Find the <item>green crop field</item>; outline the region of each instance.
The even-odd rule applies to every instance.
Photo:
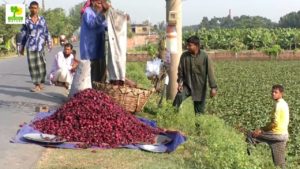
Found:
[[[263,125],[269,120],[269,113],[271,110],[274,103],[271,99],[271,88],[273,84],[282,84],[285,88],[285,94],[284,99],[288,102],[290,110],[290,126],[289,124],[290,140],[288,146],[288,156],[299,157],[300,153],[300,135],[299,137],[300,128],[300,61],[290,61],[280,62],[276,61],[268,62],[269,61],[262,62],[258,61],[236,62],[232,61],[230,62],[219,62],[215,63],[215,70],[219,87],[218,98],[209,100],[207,107],[207,111],[211,114],[215,114],[225,120],[229,124],[233,126],[244,126],[250,130]]]
[[[271,87],[275,84],[282,84],[285,88],[285,94],[284,98],[289,105],[290,111],[290,119],[289,130],[290,138],[288,144],[288,159],[298,165],[300,164],[300,159],[296,158],[300,156],[300,124],[300,61],[219,61],[214,63],[216,76],[218,85],[218,96],[212,99],[208,99],[206,107],[207,114],[211,114],[219,117],[224,120],[226,124],[234,128],[241,127],[248,129],[254,129],[263,126],[268,122],[270,117],[269,114],[273,107],[274,103],[271,97]],[[137,67],[143,67],[143,64],[137,66],[137,62],[129,65],[130,70]],[[133,79],[137,79],[134,76]]]
[[[252,129],[264,125],[269,119],[268,113],[271,111],[274,103],[271,99],[271,86],[276,83],[283,84],[286,90],[284,99],[288,102],[290,109],[290,139],[288,143],[287,162],[287,168],[295,169],[300,167],[300,138],[299,134],[300,128],[299,124],[300,120],[300,103],[299,99],[300,95],[300,62],[298,61],[226,61],[221,62],[215,62],[215,71],[219,88],[217,97],[207,100],[207,107],[205,115],[197,116],[194,115],[192,103],[190,99],[184,102],[182,108],[178,111],[172,107],[171,102],[163,102],[162,107],[157,108],[158,97],[156,94],[152,95],[143,112],[137,114],[157,121],[158,126],[168,129],[182,131],[187,137],[187,141],[174,152],[167,154],[166,153],[160,154],[124,149],[102,150],[97,150],[95,153],[90,150],[71,150],[49,149],[43,155],[36,168],[41,169],[64,168],[68,169],[79,168],[128,168],[132,169],[147,168],[167,169],[171,168],[182,169],[192,169],[196,168],[207,169],[270,169],[274,168],[272,161],[270,148],[265,144],[259,145],[252,149],[251,156],[247,155],[246,150],[247,146],[244,135],[234,128],[238,126],[242,126],[248,129]],[[128,63],[127,68],[127,78],[137,81],[141,87],[151,87],[150,81],[146,77],[144,73],[145,67],[145,63]]]
[[[300,166],[300,160],[299,158],[300,154],[300,126],[298,125],[300,122],[300,61],[219,61],[214,63],[218,86],[218,96],[207,101],[206,114],[213,115],[218,117],[224,120],[226,124],[234,128],[243,127],[247,129],[254,129],[263,126],[268,122],[270,117],[269,114],[273,108],[274,104],[273,100],[271,98],[271,87],[275,84],[282,84],[285,88],[285,94],[284,98],[289,105],[290,111],[290,121],[289,128],[290,138],[288,144],[287,159],[291,166]],[[158,116],[161,113],[167,115],[162,117],[156,117],[163,127],[174,127],[180,130],[188,131],[193,127],[187,121],[191,122],[193,118],[189,119],[173,119],[167,116],[173,113],[169,109],[165,109],[166,112],[162,112],[165,110],[158,110]],[[199,137],[199,134],[195,134],[193,131],[190,137]],[[146,106],[145,112],[152,112],[148,108],[152,106]],[[190,102],[185,106],[192,106]],[[128,67],[132,68],[136,66],[131,65]],[[262,151],[268,150],[268,154],[270,150],[268,148]],[[178,118],[187,118],[185,116]],[[184,109],[182,112],[187,113]],[[193,109],[190,107],[189,111]]]

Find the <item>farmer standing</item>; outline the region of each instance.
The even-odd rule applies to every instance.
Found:
[[[52,40],[44,17],[38,15],[39,9],[39,5],[36,1],[32,1],[29,6],[30,14],[26,19],[24,24],[21,30],[22,34],[22,43],[20,52],[23,56],[25,47],[27,51],[27,57],[30,75],[33,83],[35,86],[30,90],[33,92],[39,92],[44,88],[43,84],[45,83],[46,71],[45,53],[44,50],[45,43],[47,43],[50,51],[52,44]]]
[[[213,97],[217,94],[217,87],[213,69],[213,65],[211,60],[203,50],[200,50],[200,39],[196,36],[192,36],[187,39],[187,51],[182,54],[181,57],[178,69],[178,81],[177,79],[178,87],[178,91],[172,106],[179,108],[182,103],[187,97],[191,96],[194,103],[194,109],[196,114],[204,113],[205,108],[205,104],[207,85],[207,80],[211,89],[210,96]]]
[[[107,28],[107,23],[105,17],[105,12],[109,9],[110,5],[104,0],[91,0],[90,3],[88,2],[81,12],[83,12],[82,17],[80,37],[80,56],[82,60],[91,60],[91,81],[105,82],[106,78],[106,70],[105,47],[105,32]]]
[[[288,105],[284,99],[283,98],[284,89],[282,85],[274,85],[272,88],[271,96],[272,94],[272,99],[276,102],[273,110],[271,111],[270,116],[270,122],[266,124],[266,126],[259,128],[252,132],[247,136],[254,138],[254,143],[266,142],[266,143],[270,145],[272,154],[273,161],[275,165],[281,167],[281,168],[285,168],[285,153],[286,143],[288,140],[288,136],[289,136],[288,132],[289,116],[289,109]]]

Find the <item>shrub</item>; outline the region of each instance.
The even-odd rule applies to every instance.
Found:
[[[188,149],[193,150],[192,157],[186,159],[192,168],[223,169],[251,169],[268,168],[272,168],[273,164],[269,155],[269,151],[267,152],[265,147],[262,146],[255,150],[254,150],[252,155],[250,157],[246,152],[247,144],[245,143],[245,139],[243,135],[238,133],[232,128],[226,125],[225,125],[224,121],[215,116],[207,115],[202,115],[197,117],[195,122],[197,127],[195,131],[195,135],[191,139],[190,144],[186,146]]]
[[[279,54],[280,54],[282,50],[280,46],[278,45],[274,45],[270,48],[268,48],[264,49],[264,52],[268,55],[275,58],[276,59]]]

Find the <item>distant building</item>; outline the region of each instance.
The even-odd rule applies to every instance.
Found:
[[[151,26],[147,24],[133,24],[131,25],[132,31],[135,35],[147,35],[151,33],[150,30],[151,32]]]

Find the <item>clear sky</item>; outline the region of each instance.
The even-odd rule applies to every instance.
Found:
[[[199,24],[204,16],[211,18],[215,16],[220,17],[227,16],[229,12],[229,9],[231,9],[232,16],[248,15],[253,16],[261,16],[269,18],[273,21],[278,22],[281,16],[293,11],[300,11],[300,0],[204,0],[182,0],[183,12],[183,25]],[[130,16],[133,22],[138,23],[149,19],[151,23],[155,24],[161,21],[165,20],[165,12],[166,0],[111,0],[114,7],[123,11],[127,12]],[[68,11],[72,7],[80,2],[82,2],[85,0],[45,0],[46,8],[51,8],[62,7]],[[6,0],[7,2],[12,3],[20,3],[25,0]],[[30,0],[26,0],[27,4],[31,2]],[[36,1],[41,2],[41,0]]]

